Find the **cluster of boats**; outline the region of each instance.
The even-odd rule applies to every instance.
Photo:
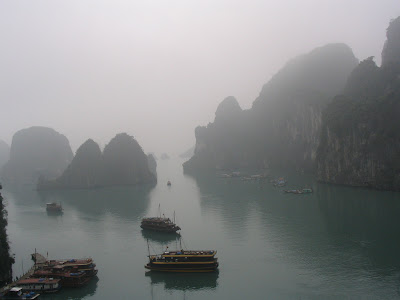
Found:
[[[313,189],[311,188],[305,188],[301,189],[296,189],[288,190],[284,190],[285,193],[302,194],[304,194],[313,193]]]
[[[162,254],[150,255],[150,248],[149,251],[149,260],[145,267],[147,269],[151,271],[166,272],[213,272],[217,270],[219,265],[218,260],[215,256],[218,251],[212,250],[179,250],[169,251],[167,246],[167,248]],[[178,231],[182,229],[179,226],[175,224],[175,215],[172,222],[170,218],[162,217],[157,217],[143,218],[141,224],[141,229],[159,232],[166,234],[175,234],[179,235]]]
[[[270,180],[270,184],[271,182],[273,186],[278,187],[282,187],[286,185],[287,181],[282,177],[279,178]]]
[[[81,287],[89,283],[91,279],[97,275],[96,265],[91,258],[86,258],[84,259],[49,260],[44,263],[35,265],[34,271],[29,278],[20,279],[14,282],[13,287],[5,291],[0,297],[0,299],[36,299],[43,293],[51,293],[58,292],[63,287]],[[33,254],[31,258],[36,258]]]

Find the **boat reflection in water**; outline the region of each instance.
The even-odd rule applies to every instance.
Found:
[[[61,289],[58,293],[54,294],[46,294],[44,299],[49,300],[70,299],[78,300],[87,298],[87,297],[95,295],[99,279],[96,275],[95,277],[92,278],[88,284],[78,289],[74,288],[71,288]]]
[[[217,271],[210,273],[171,273],[153,272],[149,271],[144,274],[150,278],[152,286],[153,285],[163,284],[165,290],[178,290],[182,291],[201,290],[212,290],[217,288],[218,282],[219,272]]]
[[[180,238],[180,234],[175,232],[171,233],[167,233],[151,231],[150,230],[142,229],[141,232],[144,239],[147,240],[163,244],[167,244],[172,242],[176,240],[178,244]]]

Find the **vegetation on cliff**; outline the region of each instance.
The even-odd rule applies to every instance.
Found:
[[[63,135],[50,128],[42,127],[30,127],[32,128],[23,129],[15,133],[13,137],[10,152],[10,157],[8,162],[3,166],[1,176],[4,181],[20,184],[31,183],[36,184],[39,177],[54,178],[61,175],[72,159],[73,155],[68,139]]]
[[[156,180],[156,173],[153,173],[149,167],[148,157],[144,153],[137,141],[126,133],[122,133],[115,136],[105,147],[103,153],[97,143],[90,139],[79,147],[74,158],[71,163],[60,177],[55,180],[50,181],[42,180],[38,183],[38,189],[79,188],[90,188],[121,185],[133,185],[147,183],[154,183]]]
[[[6,231],[7,221],[7,212],[5,209],[3,201],[4,200],[0,191],[0,287],[11,281],[12,277],[12,264],[15,262],[13,257],[10,256],[9,250],[10,250]],[[1,191],[1,184],[0,189]]]

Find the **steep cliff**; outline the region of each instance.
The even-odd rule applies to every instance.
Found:
[[[9,160],[10,148],[8,144],[1,140],[0,141],[0,171],[4,164]]]
[[[32,183],[36,184],[39,177],[51,178],[55,178],[61,174],[72,160],[73,154],[67,138],[63,135],[50,128],[42,127],[33,127],[21,130],[15,133],[13,137],[10,152],[10,156],[9,161],[2,167],[2,177],[4,181],[8,181],[19,184]]]
[[[9,245],[6,231],[7,221],[7,213],[5,209],[2,196],[0,190],[0,287],[4,286],[7,283],[11,281],[12,277],[12,265],[14,262],[14,258],[10,256],[9,249]],[[0,189],[1,191],[1,184]]]
[[[152,173],[149,167],[148,157],[144,153],[137,141],[132,137],[124,133],[116,135],[105,147],[102,153],[97,143],[90,139],[79,147],[74,158],[63,174],[55,180],[40,180],[37,187],[39,190],[54,189],[89,188],[123,185],[132,185],[150,183],[156,183],[156,173]]]
[[[201,169],[275,166],[305,169],[311,169],[314,164],[320,135],[322,112],[331,98],[343,90],[347,78],[358,62],[349,47],[343,44],[331,44],[313,50],[309,53],[296,58],[290,61],[263,87],[259,96],[254,102],[251,110],[242,110],[234,97],[229,97],[222,102],[218,108],[214,122],[205,127],[199,127],[195,129],[196,141],[195,155],[184,165],[184,171],[191,172]]]
[[[382,53],[382,66],[386,66],[387,64],[394,63],[399,63],[400,61],[400,17],[397,17],[397,18],[391,21],[389,26],[387,30],[387,39],[384,46]]]
[[[157,178],[157,163],[155,158],[153,154],[151,154],[151,153],[147,155],[148,166],[151,173]]]
[[[351,76],[344,95],[336,97],[332,103],[328,106],[323,116],[323,126],[320,145],[318,149],[317,164],[317,175],[319,180],[332,183],[370,187],[388,190],[400,190],[400,70],[400,62],[387,63],[379,69],[370,58],[360,63]]]
[[[39,180],[38,189],[65,188],[92,188],[101,185],[102,181],[102,174],[104,173],[102,165],[102,154],[99,145],[90,139],[79,147],[70,165],[66,169],[60,177],[53,181]]]

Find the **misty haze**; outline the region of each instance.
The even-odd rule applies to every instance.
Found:
[[[360,1],[129,1],[123,0],[17,1],[5,0],[0,3],[0,113],[0,299],[398,299],[400,271],[400,78],[400,5],[394,0],[367,3]]]

